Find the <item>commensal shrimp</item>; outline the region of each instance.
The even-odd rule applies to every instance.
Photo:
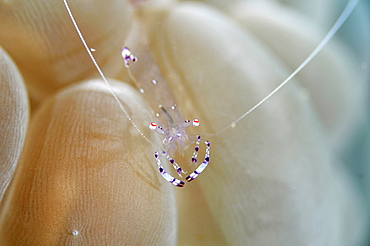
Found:
[[[160,157],[165,156],[181,178],[181,173],[185,173],[180,165],[175,161],[173,157],[176,151],[180,151],[195,142],[194,152],[189,162],[198,165],[198,152],[200,148],[200,142],[205,144],[205,151],[204,161],[192,172],[184,179],[189,183],[204,171],[210,160],[210,141],[202,141],[200,136],[192,137],[187,134],[186,128],[190,126],[199,126],[199,119],[187,120],[183,119],[169,87],[166,81],[161,74],[159,67],[156,64],[149,51],[149,47],[144,35],[145,31],[140,30],[140,26],[135,28],[126,42],[126,46],[122,48],[121,53],[130,77],[136,84],[139,90],[153,108],[156,121],[149,124],[149,128],[163,136],[163,150],[155,152],[154,155],[160,173],[164,179],[178,187],[183,187],[185,182],[172,176],[164,170]],[[285,85],[315,57],[331,39],[352,12],[359,0],[350,0],[341,15],[324,38],[306,59],[282,82],[268,94],[247,111],[235,120],[231,122],[223,128],[210,135],[210,137],[216,136],[230,128],[243,119],[271,97]],[[125,115],[135,128],[151,145],[155,147],[136,125],[131,118],[115,94],[96,61],[83,37],[68,5],[66,0],[63,0],[70,17],[79,36],[96,68]],[[143,43],[136,43],[131,40],[139,40],[134,35],[141,35]]]
[[[156,118],[161,124],[159,125],[155,122],[151,122],[148,127],[163,136],[164,149],[153,153],[160,173],[165,180],[178,187],[183,187],[185,182],[172,176],[166,172],[162,165],[160,157],[162,155],[167,158],[180,177],[184,171],[173,157],[176,151],[181,151],[193,143],[195,143],[194,151],[190,160],[188,161],[198,167],[193,171],[185,178],[188,183],[198,177],[207,167],[210,160],[210,149],[211,143],[208,141],[202,141],[200,135],[192,136],[188,136],[186,128],[190,126],[199,126],[199,119],[187,120],[183,119],[172,94],[165,79],[162,77],[159,69],[153,60],[149,52],[145,50],[147,46],[144,44],[133,43],[131,47],[137,48],[137,53],[141,60],[141,64],[134,66],[130,66],[139,59],[132,53],[128,47],[123,47],[121,51],[125,66],[128,70],[130,78],[134,81],[142,94],[144,94],[150,105],[157,105],[158,107],[154,109]],[[125,115],[133,125],[136,130],[154,147],[152,143],[142,132],[132,120],[114,92],[112,88],[91,52],[92,50],[88,46],[75,20],[66,0],[63,0],[65,6],[77,32],[85,48],[98,71]],[[198,166],[198,155],[201,141],[205,146],[205,154],[203,162]],[[137,29],[133,28],[133,32],[131,38],[137,34]],[[126,43],[130,43],[130,37],[129,37]],[[137,35],[143,35],[142,32]]]
[[[199,119],[187,120],[183,120],[180,112],[176,104],[175,100],[167,83],[161,75],[160,71],[147,50],[145,50],[146,45],[136,46],[140,56],[138,64],[132,64],[137,62],[138,58],[132,54],[128,47],[123,47],[121,52],[130,77],[136,84],[140,91],[145,97],[150,104],[154,106],[155,115],[160,125],[155,122],[149,124],[150,129],[163,136],[164,149],[154,154],[158,167],[160,173],[167,181],[178,187],[182,187],[186,184],[179,179],[173,177],[164,170],[161,162],[160,155],[165,156],[172,165],[181,178],[181,173],[185,173],[178,163],[174,160],[173,156],[176,151],[187,147],[191,144],[195,142],[194,152],[192,153],[191,163],[197,165],[198,159],[199,146],[201,142],[201,136],[197,135],[195,138],[188,135],[186,128],[190,126],[199,126]],[[208,165],[210,158],[210,141],[203,141],[206,147],[204,160],[202,164],[185,178],[188,183],[198,177]],[[130,47],[135,47],[135,43],[133,43]],[[129,45],[130,40],[126,41]]]

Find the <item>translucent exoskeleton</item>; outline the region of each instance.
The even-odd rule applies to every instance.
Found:
[[[181,180],[170,175],[164,169],[160,157],[163,156],[169,161],[176,171],[179,176],[184,172],[181,166],[172,157],[175,152],[194,143],[195,145],[193,154],[189,162],[198,165],[198,151],[200,147],[200,143],[204,143],[205,147],[205,152],[204,161],[192,172],[184,179],[189,182],[198,177],[198,175],[204,171],[208,164],[210,159],[210,142],[206,141],[202,142],[199,135],[192,137],[187,134],[186,128],[190,126],[195,126],[199,125],[199,120],[195,119],[191,121],[183,119],[181,114],[166,81],[161,74],[160,70],[151,56],[144,38],[144,43],[134,43],[135,35],[141,35],[146,32],[137,28],[132,28],[138,33],[132,33],[126,43],[127,47],[123,47],[121,51],[125,65],[128,69],[130,77],[136,84],[139,90],[145,97],[154,110],[155,121],[149,124],[149,128],[163,136],[163,144],[164,148],[154,153],[154,157],[157,163],[159,171],[163,178],[177,187],[182,187],[185,183]],[[247,111],[235,120],[231,122],[223,128],[210,135],[215,137],[230,128],[234,127],[236,123],[242,120],[277,92],[285,85],[313,59],[331,39],[351,13],[357,4],[359,0],[350,0],[341,15],[324,38],[304,61],[283,81],[279,85]],[[126,116],[130,121],[138,132],[149,142],[147,138],[136,125],[126,111],[118,99],[108,82],[92,54],[89,46],[87,45],[69,8],[66,0],[63,0],[72,21],[86,49],[86,50],[101,76],[109,88],[113,96]]]
[[[164,148],[160,151],[155,152],[154,154],[158,167],[160,173],[164,179],[178,187],[183,187],[185,183],[179,179],[175,178],[165,171],[162,165],[160,157],[162,154],[169,161],[181,178],[181,173],[185,173],[182,167],[174,160],[173,156],[176,151],[186,148],[193,143],[195,143],[194,151],[190,163],[197,165],[198,163],[197,157],[202,137],[198,135],[195,137],[188,135],[186,128],[192,126],[194,127],[199,126],[199,119],[188,120],[184,120],[176,104],[175,100],[167,83],[161,74],[158,68],[148,52],[142,51],[139,59],[132,53],[128,47],[123,47],[121,51],[124,63],[128,70],[131,78],[137,85],[140,91],[154,107],[156,117],[161,126],[154,122],[149,123],[149,128],[162,136]],[[210,158],[210,141],[203,141],[206,147],[204,161],[200,166],[186,177],[186,181],[190,182],[200,175],[208,165]],[[142,57],[145,61],[141,64],[134,64],[140,62]],[[140,46],[138,50],[142,50],[147,46]]]

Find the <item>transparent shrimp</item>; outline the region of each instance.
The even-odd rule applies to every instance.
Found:
[[[177,151],[181,153],[191,145],[195,143],[194,151],[190,163],[198,165],[197,157],[201,140],[199,134],[195,137],[188,135],[186,128],[191,126],[195,127],[199,126],[199,119],[188,120],[184,120],[167,81],[161,74],[160,70],[150,53],[149,48],[148,41],[145,35],[146,31],[142,29],[145,27],[138,22],[133,24],[132,31],[125,43],[129,47],[123,47],[121,51],[122,56],[130,77],[135,83],[142,94],[147,101],[152,106],[157,122],[150,122],[149,128],[162,136],[164,148],[160,151],[155,152],[154,154],[158,167],[160,173],[164,179],[176,186],[183,187],[185,183],[182,181],[173,177],[164,170],[161,162],[160,155],[165,156],[181,178],[181,173],[185,173],[182,167],[175,161],[173,157]],[[203,163],[195,170],[186,177],[186,181],[190,182],[200,175],[208,165],[210,157],[210,142],[204,140],[205,148],[205,155]],[[130,49],[136,50],[134,55]]]
[[[177,187],[183,187],[185,183],[181,180],[173,177],[164,170],[160,157],[162,155],[171,163],[180,177],[183,171],[180,165],[171,157],[175,152],[187,147],[192,143],[195,143],[194,151],[191,159],[191,163],[198,164],[197,156],[201,139],[199,135],[193,138],[188,136],[186,128],[190,126],[195,126],[199,125],[199,120],[195,119],[191,121],[183,119],[169,87],[168,84],[162,76],[158,67],[150,54],[148,45],[145,39],[144,43],[136,43],[131,40],[139,40],[132,37],[146,32],[137,27],[132,30],[139,30],[138,33],[131,34],[131,39],[128,39],[127,44],[130,48],[124,46],[121,52],[130,77],[136,84],[139,90],[153,108],[155,116],[159,124],[155,122],[150,123],[149,128],[162,135],[164,147],[163,150],[155,152],[154,156],[158,166],[159,171],[163,178]],[[238,123],[264,103],[284,86],[312,60],[323,48],[331,39],[347,19],[356,6],[359,0],[350,0],[340,16],[324,38],[305,60],[282,82],[268,94],[238,118],[214,133],[209,135],[209,137],[217,136],[229,129],[234,127]],[[136,125],[126,111],[120,102],[109,84],[86,43],[70,10],[66,0],[63,0],[72,21],[78,34],[100,75],[110,89],[111,92],[123,112],[136,129],[151,145],[155,147]],[[205,155],[203,163],[199,165],[196,169],[186,177],[186,181],[190,182],[196,178],[203,172],[208,165],[210,158],[210,141],[204,141],[205,146]],[[138,60],[142,63],[135,64]]]
[[[176,151],[185,149],[193,143],[195,143],[194,151],[189,163],[197,165],[198,163],[197,157],[201,140],[201,136],[192,137],[187,134],[186,128],[190,126],[199,126],[199,119],[187,120],[183,120],[180,112],[178,109],[168,84],[162,76],[159,69],[146,49],[147,44],[133,42],[132,45],[136,50],[143,62],[137,66],[130,66],[130,63],[136,63],[139,58],[132,54],[129,48],[123,47],[121,51],[125,66],[127,67],[130,77],[136,84],[140,92],[144,94],[150,105],[158,105],[157,109],[154,107],[156,119],[163,125],[161,126],[154,122],[149,124],[149,128],[162,135],[164,148],[160,151],[153,153],[158,166],[158,169],[163,178],[177,187],[182,187],[186,184],[179,179],[175,178],[165,171],[161,163],[160,155],[166,157],[181,178],[181,173],[185,173],[178,163],[172,157]],[[76,30],[86,50],[103,80],[109,88],[112,95],[127,118],[144,139],[154,147],[158,148],[148,139],[134,122],[118,98],[95,59],[92,53],[92,49],[88,46],[77,24],[66,0],[63,0],[65,6]],[[210,147],[211,145],[209,141],[204,141],[205,147],[205,154],[204,161],[192,172],[185,178],[188,183],[198,177],[205,169],[208,165],[210,160]],[[136,27],[127,41],[128,45],[136,34],[142,36],[146,34],[140,31],[141,27]],[[140,40],[146,40],[145,37]],[[135,31],[139,30],[139,34]]]

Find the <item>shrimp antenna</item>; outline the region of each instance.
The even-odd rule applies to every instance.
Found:
[[[76,31],[77,31],[78,35],[93,63],[99,74],[109,89],[110,92],[119,106],[121,110],[132,125],[147,142],[154,147],[156,147],[154,145],[149,138],[147,138],[134,122],[124,107],[108,81],[97,62],[81,32],[67,2],[67,0],[63,0],[65,7],[72,22]]]
[[[353,11],[357,4],[358,4],[359,0],[350,0],[337,20],[329,31],[323,39],[318,45],[304,61],[280,84],[271,92],[254,106],[238,118],[222,129],[208,136],[211,137],[215,136],[225,131],[234,126],[252,112],[276,93],[284,86],[310,62],[324,47],[332,38],[341,27]]]

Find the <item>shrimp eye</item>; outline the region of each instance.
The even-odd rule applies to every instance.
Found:
[[[154,122],[153,122],[149,124],[149,128],[152,130],[155,130],[157,128],[157,124]]]

